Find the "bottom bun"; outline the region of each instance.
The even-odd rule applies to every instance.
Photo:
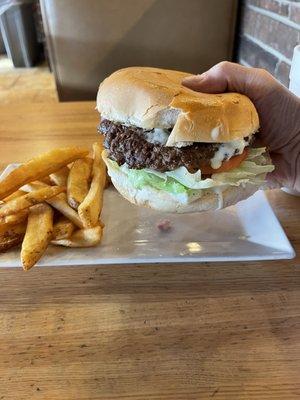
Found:
[[[133,204],[148,207],[159,211],[171,213],[189,213],[216,210],[224,208],[234,204],[249,197],[259,189],[258,185],[246,184],[244,187],[240,186],[230,186],[223,190],[214,191],[211,189],[201,191],[201,197],[189,202],[176,195],[147,186],[146,186],[141,189],[134,188],[126,176],[121,170],[113,170],[107,165],[108,169],[108,173],[111,178],[113,184],[120,194]]]

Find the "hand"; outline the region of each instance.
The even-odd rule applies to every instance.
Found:
[[[252,101],[257,109],[260,120],[260,125],[261,139],[269,151],[276,170],[266,177],[272,186],[284,186],[300,192],[300,99],[294,95],[274,78],[266,71],[262,69],[244,67],[238,64],[227,62],[221,62],[202,74],[189,77],[184,79],[183,85],[197,91],[208,93],[239,92],[249,97]]]

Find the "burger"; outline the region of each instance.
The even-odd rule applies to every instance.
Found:
[[[149,207],[160,211],[181,213],[214,210],[224,208],[250,196],[263,185],[267,173],[272,171],[273,167],[264,147],[256,147],[254,135],[259,130],[259,119],[255,107],[249,98],[239,93],[209,94],[196,92],[182,85],[182,81],[190,73],[147,67],[131,67],[116,71],[104,80],[100,85],[97,97],[97,108],[100,113],[101,121],[98,130],[104,137],[104,147],[103,158],[106,164],[111,181],[120,194],[134,204]]]

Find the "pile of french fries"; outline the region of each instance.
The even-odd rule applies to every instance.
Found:
[[[21,165],[15,169],[0,181],[0,252],[4,252],[13,247],[21,244],[21,262],[24,270],[28,270],[33,267],[42,256],[50,243],[56,245],[68,247],[89,247],[97,245],[101,241],[104,225],[99,221],[103,204],[103,194],[107,179],[105,165],[101,157],[102,147],[101,143],[94,143],[91,158],[88,150],[76,147],[62,148],[56,149],[40,155]]]

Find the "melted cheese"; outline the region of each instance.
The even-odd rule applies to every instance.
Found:
[[[162,129],[158,128],[155,128],[154,130],[142,132],[146,140],[151,143],[165,146],[167,142],[170,132],[167,130]],[[179,148],[189,146],[193,144],[193,142],[185,141],[181,141],[183,142],[177,142],[175,146]]]
[[[188,146],[193,145],[193,142],[189,141],[180,141],[182,142],[178,142],[174,145],[179,148]]]
[[[147,141],[151,143],[156,144],[165,145],[167,141],[170,134],[170,132],[169,131],[157,128],[156,129],[152,129],[154,130],[144,132],[144,136]]]
[[[248,142],[243,139],[238,139],[240,140],[235,140],[230,142],[224,143],[221,144],[211,160],[210,159],[210,164],[213,169],[216,169],[221,167],[223,161],[225,160],[229,160],[232,156],[240,154],[243,152],[245,147],[248,146]]]

